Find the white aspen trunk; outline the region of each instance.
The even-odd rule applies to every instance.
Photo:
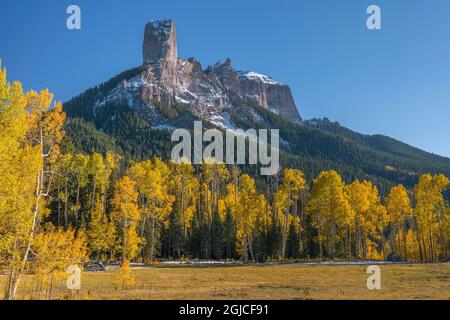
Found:
[[[248,245],[249,243],[249,248],[252,260],[253,261],[255,261],[255,258],[253,253],[252,244],[252,240],[251,242],[250,238],[249,236]]]
[[[39,172],[37,180],[36,196],[37,196],[33,215],[33,219],[29,237],[24,256],[21,265],[20,270],[17,275],[17,279],[14,279],[12,285],[12,291],[8,299],[14,301],[21,278],[21,276],[25,269],[28,257],[31,247],[31,242],[35,232],[36,224],[39,211],[39,203],[41,196],[41,188],[43,176],[43,172]]]

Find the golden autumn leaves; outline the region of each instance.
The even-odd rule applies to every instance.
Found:
[[[122,259],[122,269],[119,273],[118,284],[124,288],[133,282],[130,262],[135,261],[149,262],[160,256],[182,258],[195,251],[195,257],[259,261],[294,258],[386,259],[393,252],[407,260],[432,262],[448,259],[450,243],[450,210],[443,194],[450,184],[448,178],[442,175],[423,174],[412,191],[401,185],[394,186],[384,199],[371,181],[357,181],[347,184],[336,171],[323,171],[309,186],[301,170],[286,168],[273,184],[262,185],[248,174],[241,174],[238,168],[212,162],[199,165],[166,163],[158,158],[125,165],[120,157],[112,153],[87,155],[74,153],[61,148],[64,137],[63,127],[66,120],[61,104],[53,102],[53,97],[48,91],[24,93],[19,82],[11,84],[6,81],[6,71],[0,68],[0,266],[9,271],[5,297],[12,300],[16,295],[21,276],[26,271],[37,273],[36,284],[43,287],[48,283],[50,274],[62,273],[68,266],[88,258],[111,260]]]
[[[135,164],[124,178],[116,184],[115,211],[121,214],[125,227],[131,227],[128,245],[133,246],[134,257],[139,256],[138,246],[145,243],[141,257],[152,261],[159,243],[157,226],[170,227],[170,214],[175,210],[181,213],[178,217],[183,238],[189,237],[195,212],[201,211],[205,215],[206,223],[210,228],[215,218],[224,222],[228,213],[235,222],[238,254],[245,260],[257,260],[254,241],[261,225],[264,233],[274,225],[278,226],[281,232],[279,258],[286,258],[289,233],[293,227],[297,234],[299,256],[305,256],[306,237],[311,237],[311,228],[316,231],[312,239],[319,249],[318,257],[353,259],[385,259],[392,251],[410,261],[438,261],[448,258],[449,222],[449,209],[442,194],[450,183],[444,175],[423,175],[410,195],[403,185],[394,186],[383,202],[376,186],[369,181],[355,181],[347,185],[336,171],[324,171],[314,180],[310,191],[301,170],[289,169],[284,170],[281,183],[272,194],[258,194],[255,180],[247,174],[241,175],[235,166],[231,171],[224,164],[205,163],[196,173],[194,166],[187,164],[179,166],[156,159]],[[119,209],[125,204],[130,205],[130,200],[133,204],[132,209]],[[136,214],[127,217],[126,211]],[[127,202],[122,198],[129,193]],[[118,191],[126,188],[127,192]]]
[[[65,115],[62,111],[62,103],[53,103],[53,97],[47,89],[39,93],[32,91],[24,93],[21,85],[18,81],[11,84],[6,81],[6,71],[0,68],[0,155],[0,263],[9,271],[4,295],[6,299],[13,299],[16,295],[21,276],[28,267],[37,272],[57,269],[64,263],[53,261],[53,266],[48,266],[47,256],[50,242],[52,249],[61,252],[71,252],[71,259],[65,259],[65,265],[73,260],[81,259],[87,253],[83,244],[81,250],[76,250],[78,242],[73,242],[74,234],[71,230],[64,231],[55,229],[42,223],[47,211],[45,199],[49,194],[51,188],[53,173],[53,168],[59,155],[59,146],[64,134],[61,128],[65,122]],[[34,264],[26,264],[32,255],[34,259]],[[67,251],[69,247],[75,251]]]
[[[314,182],[307,210],[313,217],[313,223],[319,232],[317,238],[320,248],[320,255],[323,256],[325,250],[328,257],[337,257],[379,259],[385,259],[393,251],[409,261],[438,261],[448,258],[450,211],[443,197],[443,192],[449,187],[449,179],[442,175],[423,175],[415,187],[412,199],[403,185],[394,186],[382,203],[377,187],[368,181],[356,181],[346,186],[338,174],[334,171],[322,172]]]
[[[181,236],[185,240],[190,236],[194,214],[200,209],[204,214],[209,229],[216,218],[224,222],[228,213],[235,222],[239,251],[244,260],[255,260],[253,240],[257,221],[266,223],[282,221],[283,228],[283,252],[285,252],[289,224],[296,219],[294,209],[307,185],[300,170],[286,169],[284,182],[275,196],[276,202],[275,219],[271,213],[272,208],[264,195],[257,192],[254,179],[247,174],[241,175],[236,167],[229,171],[225,164],[207,163],[202,165],[201,172],[196,174],[194,166],[187,164],[176,165],[172,163],[166,164],[156,157],[155,159],[135,164],[128,170],[128,174],[119,180],[115,186],[115,195],[112,201],[112,219],[121,225],[120,233],[123,260],[132,260],[140,256],[145,260],[153,260],[159,243],[160,226],[170,228],[169,214],[177,209]]]

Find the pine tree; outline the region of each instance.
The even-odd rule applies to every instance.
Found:
[[[236,249],[236,244],[237,240],[236,233],[236,227],[235,222],[231,213],[230,210],[227,210],[224,221],[224,232],[223,230],[224,237],[224,258],[229,259],[235,259],[237,258]]]
[[[299,257],[299,247],[298,234],[296,225],[294,221],[292,221],[289,226],[289,231],[287,241],[287,247],[286,256],[287,258],[296,259]]]
[[[211,257],[214,259],[219,260],[223,258],[224,236],[224,230],[223,223],[218,213],[214,213],[212,218],[211,227]]]

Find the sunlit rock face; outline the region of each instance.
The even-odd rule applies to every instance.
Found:
[[[169,61],[177,64],[178,57],[175,25],[173,20],[164,20],[160,21],[151,21],[145,26],[143,49],[143,64],[153,64],[161,60]]]
[[[254,114],[249,105],[249,101],[280,115],[291,121],[300,122],[301,118],[299,114],[289,87],[265,75],[255,72],[236,71],[233,67],[231,59],[217,63],[204,69],[200,63],[194,57],[186,60],[178,58],[176,31],[174,20],[161,20],[159,21],[150,21],[145,28],[143,46],[143,70],[140,75],[115,88],[107,98],[108,102],[116,100],[124,101],[131,107],[137,109],[153,121],[165,122],[155,109],[156,105],[172,108],[176,105],[183,105],[189,108],[198,117],[220,127],[227,128],[235,127],[231,118],[232,113],[250,115]],[[101,100],[98,105],[106,105]]]

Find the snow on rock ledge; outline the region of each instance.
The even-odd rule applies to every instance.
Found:
[[[241,80],[246,79],[256,81],[258,81],[265,84],[272,85],[283,85],[283,84],[274,80],[270,77],[256,72],[251,71],[249,72],[244,72],[240,71],[242,72],[238,72],[239,78]]]

